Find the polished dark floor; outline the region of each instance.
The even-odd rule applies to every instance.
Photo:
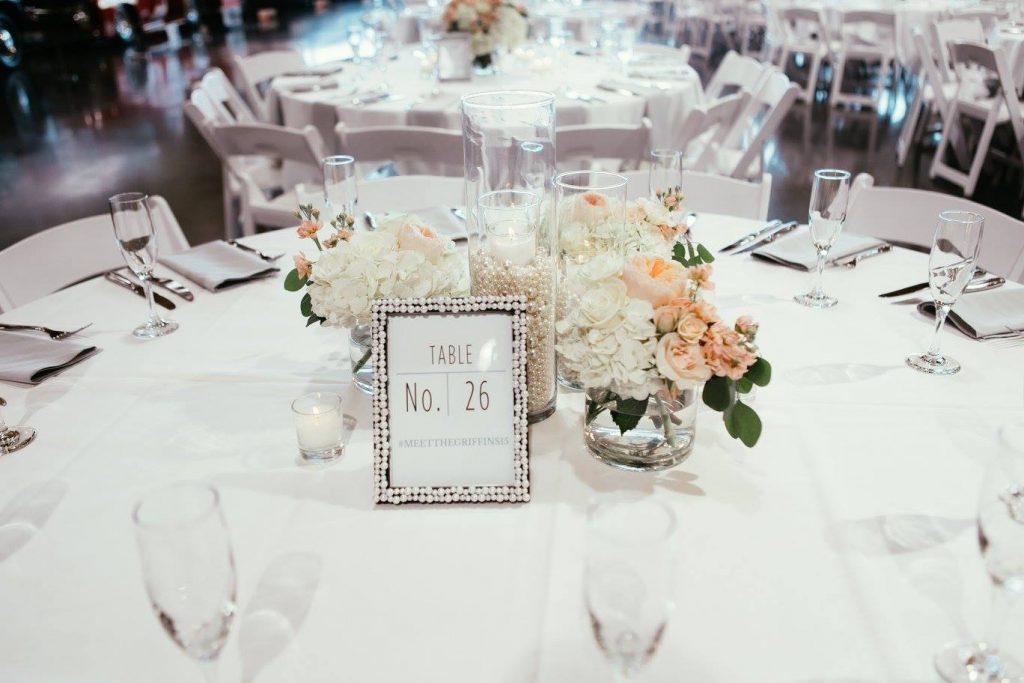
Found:
[[[338,5],[317,15],[311,11],[283,17],[278,29],[264,32],[253,27],[210,42],[196,36],[176,50],[156,44],[141,52],[82,46],[34,50],[21,70],[0,82],[0,248],[52,225],[106,211],[106,197],[121,191],[141,191],[166,196],[193,244],[223,235],[220,165],[181,110],[190,83],[212,65],[228,68],[230,54],[289,44],[313,54],[341,44],[358,5]],[[815,167],[837,167],[874,174],[878,184],[956,191],[927,177],[932,151],[925,149],[900,169],[895,164],[895,143],[908,105],[902,88],[879,112],[841,112],[824,103],[795,105],[777,136],[769,143],[766,168],[774,177],[772,216],[801,217],[806,211],[810,176]],[[974,199],[1016,216],[1020,215],[1021,173],[996,166],[984,176]]]

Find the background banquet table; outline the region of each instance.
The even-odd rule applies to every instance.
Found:
[[[349,384],[344,330],[303,327],[297,300],[276,278],[212,295],[203,291],[173,312],[182,329],[156,342],[137,342],[129,333],[145,312],[142,301],[100,279],[89,281],[0,316],[0,320],[64,326],[92,320],[86,337],[104,348],[98,356],[35,388],[2,385],[9,420],[38,428],[38,442],[0,462],[0,681],[199,681],[199,673],[163,632],[147,604],[129,514],[139,495],[160,484],[204,477],[219,487],[237,557],[240,610],[220,666],[222,681],[578,681],[611,679],[591,635],[581,592],[585,505],[595,494],[631,489],[668,501],[680,519],[677,606],[657,655],[640,680],[765,681],[932,681],[932,654],[948,640],[981,635],[988,612],[989,582],[979,557],[972,519],[981,472],[997,450],[999,426],[1022,421],[1024,348],[999,348],[947,333],[944,348],[965,366],[960,375],[939,379],[908,370],[902,357],[925,346],[932,326],[907,307],[881,301],[875,294],[924,279],[927,256],[898,249],[848,270],[829,270],[827,287],[841,302],[825,312],[801,308],[790,297],[810,287],[810,275],[737,255],[718,258],[715,297],[726,318],[751,312],[761,324],[760,343],[774,367],[774,382],[754,399],[767,428],[756,450],[729,439],[717,413],[700,412],[696,450],[684,465],[662,474],[620,473],[593,460],[581,442],[582,395],[563,394],[556,415],[531,429],[533,501],[520,506],[373,507],[368,401]],[[290,400],[317,389],[338,391],[358,423],[343,459],[323,469],[297,464]],[[750,221],[703,214],[694,232],[715,249],[758,226]],[[252,239],[263,250],[293,251],[300,246],[291,229]],[[1024,620],[1019,609],[1010,620],[1009,650],[1024,657]]]
[[[278,99],[282,122],[291,127],[316,126],[330,146],[336,145],[334,127],[339,120],[354,128],[381,125],[421,125],[457,129],[461,127],[460,108],[461,96],[470,93],[511,89],[529,89],[556,93],[557,122],[560,126],[582,124],[615,124],[638,125],[646,114],[652,119],[652,142],[653,146],[668,145],[677,138],[673,126],[682,120],[692,107],[701,102],[703,92],[698,75],[690,67],[684,67],[682,79],[660,82],[663,87],[644,88],[648,95],[634,95],[598,89],[598,84],[607,79],[624,80],[612,66],[595,58],[566,53],[559,57],[547,52],[534,55],[531,48],[521,57],[512,57],[502,74],[478,77],[471,81],[440,83],[438,96],[430,94],[436,83],[423,68],[413,48],[405,48],[382,71],[358,66],[349,66],[336,78],[347,87],[357,77],[363,89],[385,82],[393,96],[391,100],[358,105],[352,103],[353,95],[347,88],[296,93],[287,88],[297,79],[277,79],[272,86],[272,96]],[[596,98],[592,103],[574,99],[571,94]]]

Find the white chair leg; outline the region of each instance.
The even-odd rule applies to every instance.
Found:
[[[965,196],[970,197],[973,195],[983,166],[987,156],[996,125],[999,111],[1002,107],[998,106],[993,108],[993,112],[986,120],[978,146],[974,156],[964,189]]]
[[[224,225],[226,239],[232,239],[237,226],[237,218],[235,210],[235,194],[230,173],[227,169],[222,166],[222,182]]]
[[[835,60],[833,67],[831,96],[833,106],[842,102],[842,85],[845,68],[846,58],[841,52]]]
[[[813,103],[815,98],[822,60],[822,56],[816,52],[811,57],[811,62],[808,74],[808,81],[805,89],[802,93],[805,102]]]
[[[897,142],[897,161],[899,168],[904,166],[913,142],[917,139],[917,131],[922,115],[922,111],[926,105],[923,101],[924,82],[923,78],[919,81],[920,85],[908,110],[908,116],[905,120]]]

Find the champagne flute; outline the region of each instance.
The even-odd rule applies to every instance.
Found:
[[[982,238],[985,219],[979,214],[963,211],[945,211],[940,213],[929,258],[929,283],[935,306],[935,327],[930,347],[926,353],[910,355],[906,359],[907,365],[917,370],[931,374],[948,375],[958,373],[961,367],[956,360],[942,355],[940,351],[940,334],[948,314],[973,276]]]
[[[978,509],[977,525],[980,550],[994,587],[988,639],[973,643],[948,645],[935,656],[935,666],[942,679],[950,683],[1007,683],[1024,680],[1024,667],[998,649],[998,642],[1006,618],[1015,600],[1024,590],[1024,453],[1007,451],[999,454],[987,472],[982,486]]]
[[[681,192],[682,180],[682,150],[662,148],[651,149],[650,158],[651,164],[649,178],[649,193],[652,198],[658,198],[672,192]]]
[[[592,505],[588,513],[588,535],[585,582],[585,598],[596,641],[612,664],[617,680],[628,680],[648,663],[658,647],[673,607],[674,543],[675,517],[671,509],[662,502],[635,494],[620,493],[612,495]]]
[[[161,488],[146,495],[135,506],[133,517],[145,584],[152,607],[165,631],[184,652],[198,662],[207,680],[214,682],[216,661],[227,638],[236,610],[236,575],[232,549],[216,489],[206,483],[178,483]]]
[[[8,426],[0,412],[0,455],[5,455],[21,449],[30,444],[34,439],[36,435],[36,429],[26,426]],[[0,407],[7,406],[6,401],[0,396]]]
[[[811,292],[795,296],[794,300],[802,305],[813,308],[827,308],[836,305],[838,300],[823,291],[823,272],[829,251],[839,237],[846,217],[849,195],[851,174],[847,171],[832,169],[815,170],[809,210],[809,230],[817,255],[816,276],[815,285]]]
[[[347,155],[328,156],[321,160],[325,206],[328,212],[327,220],[331,220],[341,213],[354,218],[358,195],[355,162],[355,158]]]
[[[153,296],[151,278],[158,254],[158,245],[146,194],[133,192],[119,194],[108,198],[115,236],[122,254],[128,266],[143,284],[149,311],[149,319],[143,324],[133,330],[134,336],[147,339],[167,335],[178,329],[178,323],[172,320],[163,318],[156,312]]]

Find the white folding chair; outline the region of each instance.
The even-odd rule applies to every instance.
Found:
[[[419,174],[462,177],[464,163],[461,131],[429,127],[407,126],[382,126],[362,128],[348,128],[343,122],[338,124],[335,129],[340,146],[341,153],[353,156],[359,164],[374,162],[377,167],[384,162],[394,162],[397,171],[402,175]]]
[[[820,10],[810,8],[794,7],[780,10],[779,14],[782,26],[783,38],[778,66],[785,74],[791,55],[803,55],[808,63],[808,76],[806,84],[798,96],[805,103],[814,101],[823,62],[830,58],[830,53],[827,26]]]
[[[683,132],[678,139],[683,143],[679,146],[683,151],[683,168],[695,171],[714,170],[719,150],[750,101],[750,94],[746,89],[720,98],[711,105],[694,107],[684,119],[682,126]]]
[[[909,188],[875,187],[871,175],[861,174],[856,179],[844,228],[853,232],[872,236],[880,239],[906,242],[930,249],[938,215],[941,211],[952,210],[972,211],[986,217],[978,265],[986,270],[1018,282],[1024,282],[1024,223],[991,208],[966,199],[943,193]]]
[[[233,62],[243,86],[246,97],[260,120],[268,123],[272,122],[273,114],[270,110],[268,100],[264,93],[271,79],[286,72],[304,70],[306,65],[301,55],[295,50],[273,50],[246,56],[234,55]]]
[[[918,145],[933,116],[937,115],[942,120],[948,108],[948,102],[956,95],[957,83],[943,78],[944,71],[940,66],[941,59],[934,54],[922,31],[918,28],[913,28],[913,40],[922,64],[914,97],[903,124],[897,143],[897,160],[899,167],[903,166],[912,146]]]
[[[740,9],[737,20],[738,41],[739,53],[745,56],[753,55],[760,59],[767,59],[769,50],[769,30],[768,11],[762,2],[755,0],[748,0]],[[761,38],[760,47],[755,53],[753,49],[754,39],[757,35]]]
[[[767,217],[770,201],[772,178],[768,173],[759,178],[760,182],[750,182],[713,174],[684,170],[682,179],[683,205],[686,211],[713,213],[757,220],[763,220]],[[627,199],[649,196],[649,170],[638,170],[622,173],[628,180]]]
[[[231,169],[241,182],[241,222],[243,235],[255,234],[257,225],[272,227],[289,227],[296,223],[294,214],[299,202],[293,188],[299,178],[318,187],[322,181],[320,161],[326,155],[322,138],[315,127],[309,126],[299,130],[259,123],[219,125],[213,128],[214,137],[225,158],[262,156],[275,162],[290,163],[292,173],[285,186],[283,194],[272,196],[274,190],[261,184],[258,175],[244,165],[235,165]]]
[[[941,177],[961,187],[967,197],[973,195],[983,166],[989,154],[992,138],[998,125],[1009,123],[1018,151],[1024,160],[1024,117],[1003,51],[974,43],[952,43],[950,47],[959,80],[957,92],[949,105],[942,136],[930,169],[931,177]],[[945,154],[952,139],[959,134],[961,115],[982,122],[982,131],[967,171],[962,171],[946,163]],[[983,77],[984,72],[995,75],[997,85],[995,93],[991,96],[986,93],[978,98],[978,79]]]
[[[850,104],[877,107],[886,86],[886,80],[893,71],[896,59],[895,46],[895,14],[891,11],[852,11],[840,13],[840,41],[834,55],[831,97],[832,105]],[[872,96],[843,92],[844,75],[846,64],[851,61],[862,61],[869,65],[875,62],[879,64],[878,80]]]
[[[998,11],[994,9],[985,9],[958,8],[950,10],[950,16],[955,20],[973,20],[979,22],[982,26],[984,35],[988,35],[993,31],[1000,20],[1008,18],[1008,14],[1004,11]]]
[[[572,170],[592,168],[596,167],[595,161],[614,160],[615,164],[610,170],[628,170],[637,168],[647,153],[651,131],[651,121],[645,117],[638,126],[612,125],[584,125],[564,126],[556,128],[556,162],[560,168],[572,166]]]
[[[951,51],[949,45],[955,42],[971,42],[984,43],[986,34],[982,23],[977,18],[958,18],[954,19],[941,19],[931,22],[932,39],[933,45],[936,51],[934,55],[939,63],[941,71],[945,80],[950,82],[953,78],[953,64]]]
[[[217,107],[220,115],[227,118],[233,123],[250,123],[258,120],[255,114],[239,93],[223,71],[216,67],[214,67],[204,74],[200,82],[200,87]]]
[[[359,206],[361,210],[373,212],[391,212],[414,211],[425,207],[440,206],[458,207],[464,203],[464,182],[462,178],[435,176],[410,175],[389,177],[359,183]]]
[[[738,117],[736,123],[718,152],[715,167],[717,172],[737,178],[753,179],[760,176],[763,171],[763,155],[764,147],[770,137],[775,134],[797,97],[800,89],[797,85],[789,81],[785,74],[772,70],[759,90],[751,99],[745,110]],[[756,159],[758,163],[756,169],[753,163]]]
[[[115,241],[110,214],[101,214],[61,224],[30,236],[0,251],[0,312],[5,312],[63,288],[106,271],[124,267],[125,263]],[[161,196],[151,196],[149,206],[160,255],[172,254],[188,249],[189,243],[168,204]]]
[[[759,89],[765,79],[772,69],[771,65],[762,64],[754,58],[742,56],[733,50],[726,54],[718,68],[709,81],[704,91],[704,103],[711,103],[726,94],[730,94],[736,90],[745,89],[755,97]]]

